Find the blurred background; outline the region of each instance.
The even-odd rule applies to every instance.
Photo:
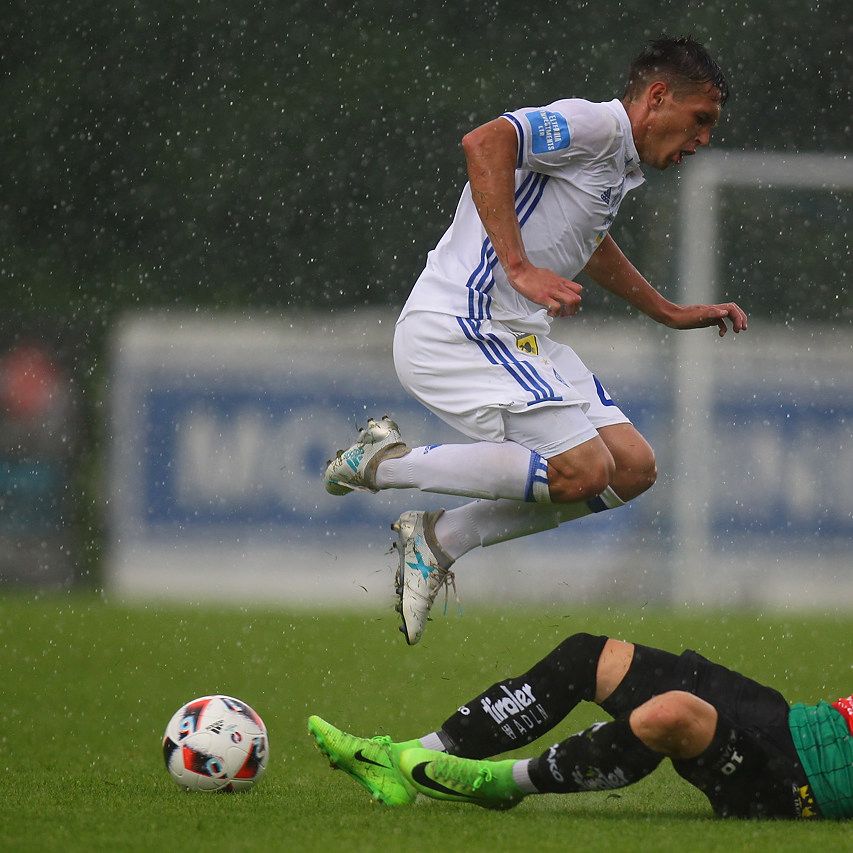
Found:
[[[727,74],[733,92],[712,144],[721,151],[779,155],[792,175],[804,174],[798,154],[824,154],[799,187],[771,177],[722,188],[706,201],[714,223],[712,287],[748,310],[751,330],[735,342],[697,331],[695,352],[594,286],[585,290],[583,315],[560,324],[557,335],[573,344],[656,447],[662,474],[654,490],[624,511],[471,557],[465,597],[605,599],[853,608],[849,555],[853,528],[853,311],[848,284],[850,172],[850,18],[847,3],[755,0],[698,4],[628,0],[618,3],[278,3],[48,2],[13,5],[2,22],[0,258],[5,300],[0,316],[0,580],[27,588],[100,587],[117,596],[164,596],[363,604],[386,599],[390,590],[387,524],[403,509],[439,503],[400,493],[331,499],[321,489],[322,462],[371,414],[394,413],[410,442],[455,440],[453,434],[403,395],[389,359],[393,322],[433,245],[450,222],[465,176],[459,141],[466,131],[509,109],[575,96],[601,101],[621,96],[628,62],[646,40],[662,33],[691,33],[707,45]],[[702,155],[675,172],[646,173],[647,185],[625,201],[612,233],[627,255],[670,298],[689,291],[684,256],[711,237],[690,227],[682,205]]]

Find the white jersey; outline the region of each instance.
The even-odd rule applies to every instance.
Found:
[[[601,104],[579,99],[565,99],[541,108],[527,107],[501,116],[515,127],[518,138],[515,202],[524,245],[530,261],[571,280],[581,271],[610,228],[625,193],[640,185],[644,180],[627,113],[618,99]],[[466,183],[453,221],[434,250],[428,254],[427,263],[408,298],[400,319],[414,311],[431,311],[476,321],[495,319],[518,331],[547,334],[551,321],[545,308],[525,298],[510,285],[484,229],[472,198],[470,185]]]

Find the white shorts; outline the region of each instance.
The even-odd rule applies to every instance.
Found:
[[[630,421],[607,394],[602,385],[571,348],[540,335],[519,335],[495,320],[471,320],[431,312],[417,311],[407,314],[396,326],[393,349],[396,372],[404,388],[445,422],[472,439],[497,442],[512,440],[548,459],[593,438],[601,427]]]

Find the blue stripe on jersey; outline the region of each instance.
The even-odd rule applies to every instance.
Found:
[[[545,382],[532,365],[518,361],[506,345],[492,333],[484,335],[481,331],[481,322],[475,319],[457,317],[457,321],[467,338],[477,344],[490,363],[502,366],[524,390],[533,395],[534,399],[525,405],[529,406],[548,401],[561,401],[562,397],[555,394],[554,390]]]
[[[488,246],[486,256],[488,262],[485,269],[475,284],[475,289],[478,293],[477,300],[477,310],[476,319],[490,319],[490,310],[491,297],[486,298],[483,294],[487,293],[495,283],[492,271],[498,260],[493,247],[487,237]],[[521,217],[523,211],[535,194],[538,186],[548,178],[538,173],[531,173],[533,178],[520,202],[515,207],[516,215]],[[516,200],[524,186],[524,182],[516,193]],[[534,200],[534,204],[538,201],[539,195]],[[523,214],[526,221],[527,214]]]
[[[520,169],[523,161],[523,155],[525,144],[524,130],[521,124],[516,117],[509,113],[505,113],[501,116],[510,120],[515,125],[518,136],[518,152],[516,169]]]
[[[468,316],[473,320],[491,319],[492,298],[488,294],[495,282],[492,272],[498,260],[488,236],[484,241],[480,254],[480,262],[468,280]],[[515,193],[516,201],[529,183],[527,190],[521,200],[515,207],[515,212],[519,219],[519,227],[523,226],[528,219],[541,198],[549,177],[538,172],[530,172]],[[475,292],[476,294],[476,311],[475,308]]]
[[[536,481],[548,487],[547,462],[537,453],[531,450],[531,456],[524,498],[526,502],[536,501],[533,492]]]
[[[536,195],[526,212],[519,220],[520,227],[522,227],[540,200],[546,184],[550,177],[543,175]],[[482,291],[486,296],[487,300],[486,307],[486,316],[490,318],[490,311],[491,297],[487,295],[495,283],[493,276],[490,281]],[[534,192],[535,188],[532,186],[527,198]]]
[[[550,177],[547,175],[542,175],[542,179],[536,196],[524,215],[519,221],[520,226],[523,226],[541,199],[544,189]]]
[[[474,318],[478,314],[483,319],[482,298],[478,297],[478,312],[475,312],[474,301],[474,294],[479,291],[480,286],[497,261],[492,245],[488,237],[483,241],[479,264],[468,279],[466,286],[469,290],[468,298],[469,308],[469,317]],[[514,197],[516,202],[536,177],[536,173],[529,172],[516,191]],[[529,192],[516,208],[517,216],[519,211],[530,197]]]

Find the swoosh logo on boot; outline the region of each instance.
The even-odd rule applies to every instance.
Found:
[[[419,785],[443,794],[449,794],[455,797],[465,799],[474,799],[446,786],[429,777],[426,773],[426,767],[432,762],[424,762],[414,766],[411,771],[411,776]]]
[[[354,754],[354,758],[359,761],[365,763],[369,764],[386,769],[392,769],[389,765],[383,764],[375,761],[371,759],[364,755],[361,749],[358,749]]]

